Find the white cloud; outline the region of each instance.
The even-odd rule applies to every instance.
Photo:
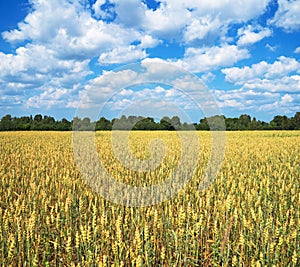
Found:
[[[174,86],[180,89],[187,91],[192,91],[196,90],[198,91],[202,90],[202,91],[206,90],[206,86],[204,84],[198,77],[190,75],[185,75],[187,76],[181,77],[179,78],[174,81]]]
[[[241,88],[232,90],[215,90],[214,93],[217,99],[220,108],[231,108],[236,111],[253,113],[262,112],[267,112],[274,115],[274,111],[278,114],[293,114],[300,109],[300,76],[295,77],[287,77],[283,79],[269,80],[262,80],[258,79],[248,84],[243,85]]]
[[[149,9],[141,0],[131,0],[127,1],[115,0],[108,1],[109,5],[103,0],[97,0],[92,7],[94,15],[101,20],[94,19],[91,15],[89,10],[85,8],[80,0],[64,1],[58,0],[48,1],[32,0],[32,12],[27,15],[23,22],[18,23],[18,29],[2,33],[3,38],[10,42],[20,42],[26,40],[30,40],[46,46],[56,52],[57,57],[85,59],[101,55],[103,53],[109,53],[114,49],[120,49],[120,47],[127,47],[134,42],[141,41],[140,48],[154,47],[159,43],[159,39],[177,38],[178,41],[183,38],[188,43],[194,40],[204,38],[210,31],[217,35],[226,33],[226,25],[235,22],[244,22],[262,13],[265,9],[267,1],[252,0],[246,1],[241,5],[232,0],[215,3],[207,0],[198,2],[173,0],[161,1],[160,7],[155,10]],[[107,24],[104,19],[111,18],[111,13],[115,13],[115,19]],[[109,7],[106,11],[102,6]]]
[[[120,47],[116,48],[109,52],[102,53],[99,58],[99,63],[102,64],[115,64],[120,63],[129,62],[141,59],[146,57],[147,55],[146,51],[144,50],[139,49],[135,46],[131,45],[127,47]]]
[[[36,45],[28,44],[24,47],[17,48],[15,55],[11,54],[6,54],[0,53],[0,58],[1,62],[0,67],[0,90],[9,94],[13,93],[16,98],[21,97],[25,106],[42,107],[54,105],[64,105],[63,100],[66,102],[67,98],[71,98],[74,93],[73,87],[81,82],[86,75],[91,74],[88,65],[89,61],[87,60],[80,61],[59,59],[55,58],[55,52],[41,45]],[[64,99],[58,99],[57,96],[62,93],[69,94]],[[44,103],[48,101],[47,105]]]
[[[97,20],[93,18],[88,10],[75,1],[72,2],[55,0],[51,1],[45,1],[33,0],[33,11],[27,15],[24,21],[18,24],[18,29],[2,33],[3,38],[10,42],[18,42],[26,40],[30,40],[53,50],[58,58],[88,59],[121,47],[128,46],[134,41],[139,40],[144,36],[133,29],[124,27],[115,23],[107,23],[101,20]]]
[[[231,0],[223,1],[212,1],[206,0],[202,1],[186,0],[188,1],[174,0],[165,0],[161,2],[160,7],[154,11],[152,10],[147,10],[145,19],[148,30],[166,33],[174,32],[175,30],[179,31],[186,28],[187,29],[186,36],[186,40],[190,41],[196,38],[201,38],[211,29],[216,30],[224,25],[228,25],[235,22],[245,22],[252,18],[256,17],[264,12],[269,1],[265,0],[261,1],[257,0],[241,1],[239,2]],[[195,32],[200,29],[199,36]]]
[[[141,45],[140,43],[139,47],[144,48],[151,48],[155,47],[160,43],[162,42],[158,40],[147,34],[147,35],[142,36],[141,39]]]
[[[39,95],[36,95],[32,97],[30,97],[26,103],[26,106],[29,107],[39,108],[48,109],[53,106],[64,105],[65,101],[64,96],[65,96],[69,93],[67,89],[63,89],[49,88]]]
[[[1,62],[0,69],[0,80],[8,82],[22,83],[30,87],[32,83],[36,88],[48,82],[52,82],[60,80],[62,82],[66,82],[66,79],[70,79],[69,81],[73,83],[74,79],[78,81],[90,73],[88,66],[88,61],[63,60],[55,58],[55,52],[40,45],[34,45],[28,44],[27,46],[18,48],[15,55],[11,54],[6,54],[0,53],[0,58]]]
[[[288,76],[280,78],[274,79],[255,79],[251,81],[247,82],[243,85],[243,88],[257,90],[275,92],[279,92],[283,93],[287,92],[294,93],[300,93],[300,76],[298,75],[291,75],[293,76]]]
[[[146,69],[145,72],[133,69],[134,70],[128,69],[112,71],[104,71],[103,74],[89,81],[87,85],[84,88],[81,93],[81,97],[86,104],[85,107],[91,107],[95,104],[103,103],[109,101],[117,96],[124,98],[139,98],[145,95],[148,97],[153,97],[159,95],[162,97],[165,89],[159,86],[154,89],[145,89],[141,91],[136,91],[133,93],[132,89],[127,89],[128,86],[132,86],[140,84],[148,80],[152,82],[160,78],[156,75],[161,75],[160,68],[161,64],[165,69],[166,64],[161,63],[153,64],[150,59],[146,59],[141,62]]]
[[[113,19],[113,17],[114,11],[112,7],[106,6],[106,8],[101,8],[105,5],[106,1],[107,0],[96,0],[96,1],[92,6],[93,11],[96,18],[105,20],[106,19]]]
[[[116,22],[121,24],[127,27],[136,28],[140,28],[140,24],[141,26],[145,17],[145,13],[147,9],[146,5],[141,1],[139,0],[112,0],[112,1],[115,5],[115,11],[117,15],[116,20]]]
[[[185,42],[186,47],[183,59],[143,59],[141,65],[147,69],[148,80],[175,79],[178,72],[177,66],[195,72],[209,72],[204,78],[214,78],[210,71],[218,68],[231,66],[240,60],[250,57],[248,49],[244,47],[271,35],[271,29],[249,26],[240,30],[237,45],[227,44],[233,42],[227,34],[229,26],[235,23],[246,23],[264,13],[269,0],[227,1],[162,0],[157,10],[148,9],[141,0],[112,0],[108,1],[96,0],[90,10],[84,5],[88,3],[81,0],[31,0],[32,8],[24,21],[19,23],[17,29],[1,34],[5,40],[17,45],[16,53],[8,54],[0,53],[0,87],[2,91],[14,89],[16,99],[22,95],[28,100],[27,105],[37,107],[66,104],[71,107],[76,107],[80,103],[73,97],[78,96],[88,104],[108,96],[119,86],[133,81],[137,82],[143,78],[133,71],[120,74],[113,73],[90,80],[83,90],[81,83],[90,72],[89,63],[92,58],[98,58],[101,64],[119,64],[142,59],[148,57],[147,48],[153,48],[163,42]],[[254,80],[247,84],[248,88],[259,86],[260,78],[266,80],[262,83],[269,91],[273,85],[269,79],[298,71],[299,63],[294,60],[282,57],[274,64],[263,62],[244,69],[234,68],[223,70],[228,81],[239,84],[249,78]],[[287,20],[282,12],[289,7],[297,8],[299,4],[279,0],[280,8],[274,19],[275,25],[289,29],[299,28],[299,22],[295,23],[295,13],[292,9],[287,11],[291,17]],[[278,85],[275,90],[284,85],[284,91],[292,84],[297,88],[299,75],[293,75],[277,81]],[[206,38],[222,41],[219,46],[210,46]],[[182,78],[180,86],[188,85]],[[175,92],[168,91],[167,98]],[[228,99],[232,105],[238,104]],[[158,63],[169,63],[169,68],[164,64]],[[278,14],[283,14],[281,19]]]
[[[213,73],[209,72],[207,73],[202,75],[201,77],[202,81],[210,83],[208,82],[210,82],[214,80],[215,80],[216,77]]]
[[[291,114],[300,109],[299,101],[300,99],[300,75],[298,74],[300,70],[300,62],[293,58],[289,58],[281,56],[278,60],[272,63],[268,63],[264,61],[248,66],[241,68],[231,68],[223,69],[222,72],[226,75],[225,79],[229,82],[235,85],[240,85],[239,89],[225,91],[220,90],[216,90],[216,94],[222,108],[230,107],[242,110],[249,110],[253,112],[269,112],[273,114],[275,109],[277,114]]]
[[[102,53],[99,58],[99,63],[102,64],[115,64],[136,61],[134,60],[139,60],[147,57],[148,55],[145,50],[145,48],[152,48],[158,45],[161,42],[157,39],[156,39],[149,35],[146,35],[141,37],[140,44],[136,45],[130,45],[126,47],[122,47],[122,46],[115,48],[111,51]]]
[[[235,100],[241,103],[244,102],[248,102],[249,104],[249,101],[261,103],[265,101],[274,100],[281,96],[280,95],[279,93],[272,92],[268,92],[256,91],[252,89],[240,88],[238,89],[226,90],[215,90],[214,92],[217,98],[222,101],[231,100]]]
[[[145,11],[143,23],[142,25],[146,32],[150,32],[156,36],[160,38],[173,38],[179,35],[181,30],[186,26],[189,20],[189,14],[188,10],[184,9],[177,9],[174,5],[167,3],[161,2],[160,7],[154,11],[155,10],[148,9]]]
[[[241,112],[268,112],[273,115],[275,109],[277,114],[292,114],[297,111],[300,107],[299,102],[300,98],[300,94],[294,94],[292,95],[287,93],[281,94],[277,92],[270,92],[258,91],[251,89],[243,88],[238,89],[225,91],[223,90],[215,90],[215,94],[218,101],[220,108],[231,108],[235,110],[239,110]]]
[[[276,79],[277,78],[284,77],[290,73],[297,71],[298,73],[300,70],[300,63],[295,59],[282,56],[278,58],[278,60],[271,64],[264,61],[252,65],[251,67],[247,66],[240,68],[236,67],[223,69],[222,72],[226,75],[225,78],[228,82],[236,84],[240,84],[249,83],[253,80],[262,78],[268,79],[272,78]]]
[[[205,38],[210,32],[214,32],[223,25],[219,19],[220,18],[212,18],[211,16],[207,15],[207,16],[197,19],[197,18],[193,20],[192,21],[187,27],[185,32],[184,33],[184,39],[186,43],[189,43],[193,41],[198,39],[200,40]]]
[[[240,46],[250,45],[260,41],[261,40],[266,37],[272,36],[271,35],[272,33],[270,29],[266,28],[258,27],[254,27],[250,25],[246,26],[248,27],[240,28],[238,31],[238,36],[240,36],[240,37],[237,43]]]
[[[300,53],[300,47],[297,47],[294,51],[294,53]]]
[[[142,61],[141,69],[137,68],[103,72],[103,74],[90,81],[79,94],[83,101],[80,106],[84,108],[94,108],[105,103],[109,103],[114,110],[124,108],[124,105],[132,105],[133,101],[139,101],[142,99],[156,99],[168,101],[177,105],[183,109],[197,108],[195,101],[202,105],[205,100],[212,100],[212,96],[210,95],[208,90],[198,77],[175,67],[174,63],[167,63],[157,59],[146,59]],[[152,84],[161,84],[165,87],[158,85],[154,88],[147,88],[147,81]],[[75,105],[73,101],[68,105]]]
[[[116,5],[112,11],[110,10],[109,14],[115,12],[116,15],[115,22],[125,26],[140,30],[160,39],[165,39],[174,38],[178,40],[183,40],[188,43],[198,39],[203,39],[209,33],[216,35],[224,35],[228,26],[232,23],[237,23],[246,22],[251,19],[257,17],[265,11],[269,0],[253,0],[236,2],[232,0],[212,2],[208,0],[201,1],[187,0],[189,1],[173,0],[166,0],[160,1],[159,7],[155,10],[149,9],[142,1],[136,0],[122,1],[124,0],[111,0],[110,2]],[[101,5],[103,5],[103,0],[98,0],[94,6],[95,13],[99,16],[106,16],[101,9]]]
[[[266,48],[267,48],[271,51],[273,52],[276,51],[276,49],[279,47],[275,45],[273,46],[269,44],[266,44]]]
[[[193,72],[199,72],[208,71],[219,68],[219,67],[230,66],[242,59],[245,59],[250,57],[248,50],[244,48],[240,48],[234,45],[223,44],[225,45],[219,46],[208,47],[200,48],[189,48],[187,49],[183,60],[178,60],[177,63],[179,66],[189,70]]]
[[[173,81],[177,77],[182,75],[182,69],[178,68],[175,63],[169,60],[165,60],[158,58],[145,58],[145,59],[141,61],[141,66],[145,68],[146,68],[146,72],[143,75],[143,79],[150,81],[163,81],[167,84]]]
[[[268,112],[273,114],[275,109],[277,114],[295,114],[295,112],[299,111],[300,106],[299,104],[300,96],[296,94],[296,98],[291,96],[292,95],[286,94],[277,98],[277,100],[273,102],[267,103],[258,107],[258,111]]]
[[[101,63],[124,62],[143,58],[147,56],[145,49],[156,45],[160,42],[150,35],[144,35],[132,29],[124,27],[115,23],[107,23],[101,20],[97,20],[92,17],[89,11],[85,8],[80,0],[64,1],[55,0],[51,1],[32,0],[32,9],[23,22],[19,23],[17,29],[2,33],[3,38],[12,43],[22,42],[29,40],[29,44],[17,48],[14,54],[5,54],[0,52],[0,90],[11,90],[11,86],[15,85],[16,96],[21,94],[25,102],[28,97],[27,106],[37,106],[48,98],[44,96],[49,94],[49,105],[58,102],[50,99],[52,94],[48,88],[57,88],[58,91],[68,89],[69,98],[72,99],[74,85],[83,82],[83,78],[90,74],[89,63],[92,58],[102,55],[100,59]],[[136,46],[130,45],[133,41],[141,43]],[[101,6],[101,1],[97,3]]]
[[[112,93],[117,90],[120,90],[129,85],[133,83],[138,79],[138,73],[134,71],[126,69],[127,70],[111,71],[104,71],[103,74],[89,81],[88,83],[85,87],[86,90],[101,93]]]
[[[293,102],[294,99],[293,98],[290,94],[285,94],[285,95],[281,97],[281,101],[284,103],[289,103]]]
[[[108,104],[112,110],[119,110],[123,114],[131,115],[136,114],[136,115],[161,117],[166,115],[169,116],[177,115],[183,113],[187,110],[192,109],[198,109],[194,102],[193,104],[190,99],[180,91],[173,88],[169,89],[159,86],[154,87],[156,88],[144,88],[137,91],[127,93],[128,89],[123,90],[116,94],[108,103]]]
[[[210,32],[224,35],[226,31],[218,29],[233,22],[240,21],[246,21],[264,11],[267,2],[255,0],[247,1],[242,5],[236,4],[236,1],[231,1],[216,3],[209,1],[201,1],[197,2],[191,1],[184,2],[180,1],[162,1],[160,5],[156,10],[148,9],[145,4],[138,0],[121,1],[117,0],[111,0],[109,14],[104,14],[103,4],[107,7],[105,0],[97,0],[92,7],[96,17],[105,19],[113,13],[117,14],[115,20],[109,23],[102,20],[97,20],[92,17],[89,10],[82,5],[80,0],[64,1],[56,0],[50,1],[32,0],[32,12],[27,15],[24,21],[18,24],[18,29],[3,33],[3,38],[10,42],[20,42],[28,39],[56,52],[54,57],[80,60],[100,56],[100,61],[113,62],[126,62],[125,52],[129,52],[129,61],[142,58],[147,54],[141,49],[152,48],[160,43],[159,38],[167,39],[175,37],[179,40],[183,35],[185,41],[189,43],[194,40],[203,38]],[[137,42],[137,49],[131,47],[133,42]],[[186,54],[192,53],[190,49]],[[247,12],[243,11],[247,8]]]
[[[23,22],[18,23],[18,29],[3,33],[3,37],[7,40],[11,42],[27,40],[37,40],[41,42],[53,39],[56,35],[58,30],[61,28],[67,29],[69,34],[75,35],[80,33],[80,27],[77,23],[80,19],[77,14],[76,5],[66,1],[62,1],[56,0],[50,1],[32,0],[31,3],[33,6],[33,11],[27,15]]]
[[[300,29],[300,2],[295,0],[278,0],[278,6],[279,4],[278,10],[277,10],[273,19],[268,22],[275,25],[275,26],[283,28],[286,32],[296,31]]]

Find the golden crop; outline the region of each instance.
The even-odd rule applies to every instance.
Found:
[[[199,162],[194,175],[185,188],[169,200],[154,206],[136,208],[113,204],[96,194],[86,183],[78,169],[73,156],[71,132],[0,132],[0,266],[299,266],[300,262],[300,131],[283,132],[264,131],[262,132],[228,132],[225,159],[215,182],[203,193],[197,189],[205,170],[210,153],[210,132],[199,132],[200,141]],[[161,132],[131,132],[129,146],[132,153],[141,160],[147,159],[151,154],[149,149],[150,139],[159,138],[165,142],[166,154],[158,168],[148,172],[140,172],[129,169],[116,159],[111,145],[110,132],[100,132],[96,134],[99,157],[110,174],[118,180],[136,186],[150,186],[171,176],[180,160],[181,147],[176,132]]]

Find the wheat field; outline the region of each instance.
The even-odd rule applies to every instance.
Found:
[[[225,158],[214,183],[205,191],[199,191],[198,186],[206,167],[210,153],[210,132],[198,132],[201,143],[199,151],[199,161],[194,173],[186,187],[173,197],[157,205],[141,207],[130,207],[111,203],[93,191],[82,176],[74,160],[72,144],[72,132],[0,132],[0,266],[300,266],[300,132],[296,131],[246,131],[244,132],[227,132]],[[110,140],[110,132],[96,132],[96,141],[99,158],[110,173],[122,182],[138,186],[147,186],[164,180],[174,172],[178,163],[181,149],[179,139],[175,132],[144,132],[132,131],[130,135],[130,151],[141,160],[149,158],[149,143],[152,138],[158,138],[164,141],[166,148],[166,155],[161,165],[147,173],[130,170],[122,165],[114,155]]]

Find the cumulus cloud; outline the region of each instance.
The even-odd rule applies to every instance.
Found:
[[[107,1],[105,0],[96,0],[96,2],[92,5],[92,9],[94,12],[94,16],[99,19],[108,20],[113,20],[113,19],[115,15],[114,9],[113,5],[106,5]]]
[[[300,98],[298,94],[294,97],[288,94],[285,94],[285,95],[278,97],[278,99],[277,100],[273,102],[267,103],[258,107],[258,111],[268,112],[273,113],[275,109],[276,111],[282,114],[295,114],[295,112],[298,112],[300,107],[299,102]]]
[[[275,109],[277,113],[287,113],[289,114],[296,111],[300,108],[299,102],[300,98],[300,76],[293,77],[287,77],[283,79],[269,80],[258,80],[248,83],[244,85],[239,89],[238,95],[231,91],[227,91],[222,94],[227,95],[228,99],[225,99],[221,101],[223,105],[220,107],[226,107],[228,101],[235,101],[241,104],[243,107],[238,108],[242,110],[249,109],[253,112],[266,110],[274,112]],[[273,107],[273,110],[270,108]]]
[[[201,76],[202,81],[207,82],[211,82],[211,81],[215,80],[216,77],[213,73],[209,72],[204,74]]]
[[[274,24],[275,26],[283,28],[285,31],[289,32],[296,31],[300,29],[300,2],[295,0],[278,0],[278,5],[279,5],[278,9],[275,14],[274,18],[269,21],[270,24]]]
[[[197,109],[197,105],[204,105],[204,102],[213,102],[214,100],[208,89],[204,84],[197,76],[190,73],[175,66],[175,64],[166,62],[160,59],[144,59],[140,66],[136,65],[128,65],[126,69],[117,69],[113,71],[104,71],[103,74],[89,81],[80,94],[83,103],[77,105],[83,108],[95,108],[106,105],[106,103],[114,103],[113,110],[125,108],[125,105],[133,105],[132,103],[138,102],[142,99],[158,99],[159,103],[163,99],[175,104],[183,109],[191,109],[192,106]],[[210,109],[216,109],[216,106],[210,105]],[[153,86],[147,87],[149,82]],[[158,85],[153,88],[156,83]],[[74,105],[73,101],[70,105]],[[209,110],[207,106],[205,108]]]
[[[127,47],[120,47],[116,48],[109,52],[102,53],[99,58],[99,63],[102,64],[115,64],[120,63],[129,62],[141,59],[146,57],[147,55],[146,51],[142,50],[135,46],[131,45]]]
[[[0,53],[0,58],[1,62],[0,69],[0,90],[6,92],[14,92],[14,97],[21,97],[25,106],[28,107],[45,107],[44,102],[49,100],[49,105],[62,104],[62,102],[59,102],[57,96],[63,92],[69,95],[69,97],[74,93],[73,88],[84,79],[85,76],[91,73],[88,66],[89,61],[87,60],[82,61],[57,59],[54,52],[41,45],[36,45],[28,44],[24,47],[21,47],[16,50],[16,54],[8,54]],[[45,96],[49,94],[49,99]],[[68,98],[67,96],[64,100]]]
[[[19,23],[18,29],[2,33],[3,38],[10,42],[14,42],[28,40],[41,44],[56,52],[56,57],[61,58],[85,59],[89,59],[118,47],[128,45],[132,42],[140,39],[140,34],[132,29],[126,29],[119,25],[111,23],[107,23],[93,19],[87,11],[67,1],[53,1],[42,1],[35,4],[35,10],[27,15],[24,22]]]
[[[254,27],[250,25],[246,26],[248,27],[240,28],[238,31],[238,36],[240,36],[238,42],[236,43],[240,46],[250,45],[255,43],[263,39],[263,38],[271,36],[272,33],[270,29],[266,28],[258,27]]]
[[[251,81],[247,82],[243,85],[243,88],[248,89],[259,90],[263,91],[278,92],[284,93],[286,92],[291,93],[295,93],[299,94],[300,92],[300,76],[298,75],[293,75],[291,76],[286,76],[282,78],[272,79],[255,79]]]
[[[57,59],[54,52],[40,45],[36,45],[28,44],[27,46],[18,48],[15,55],[0,53],[0,58],[1,62],[0,69],[0,79],[4,82],[12,82],[16,84],[21,84],[22,86],[15,85],[16,87],[25,88],[37,88],[42,86],[47,83],[53,83],[57,82],[61,85],[66,85],[68,82],[72,84],[76,81],[78,81],[90,73],[88,66],[88,61],[81,61]]]
[[[125,47],[120,46],[108,52],[105,52],[100,55],[98,60],[100,64],[115,64],[140,60],[146,58],[148,55],[145,49],[146,48],[152,48],[158,45],[161,42],[157,39],[156,39],[149,35],[145,35],[140,38],[140,43],[136,45],[130,45],[126,47],[124,46]]]
[[[148,80],[159,80],[166,76],[164,81],[168,82],[168,77],[175,78],[177,70],[175,66],[194,72],[210,72],[221,67],[230,67],[240,60],[250,58],[249,46],[273,34],[269,28],[249,26],[239,29],[237,44],[228,35],[228,29],[235,23],[249,24],[250,20],[255,19],[266,11],[269,0],[227,1],[162,0],[156,9],[151,9],[141,0],[96,0],[91,7],[87,7],[89,1],[75,0],[30,0],[31,8],[29,13],[16,29],[2,33],[3,39],[15,45],[17,49],[11,54],[0,53],[0,87],[2,91],[7,90],[13,91],[17,99],[25,99],[28,106],[40,107],[46,105],[63,105],[64,101],[71,107],[77,107],[79,102],[74,99],[75,95],[89,103],[93,102],[93,97],[101,95],[103,99],[111,93],[113,89],[127,82],[141,79],[140,75],[133,72],[124,73],[116,78],[113,74],[90,79],[84,87],[85,79],[91,73],[89,64],[94,57],[100,65],[119,64],[140,60],[147,70]],[[248,81],[247,88],[258,86],[260,81],[267,88],[277,88],[292,85],[297,89],[299,68],[299,62],[290,58],[282,57],[273,63],[261,62],[245,68],[229,68],[223,70],[227,81],[238,84]],[[288,31],[299,29],[299,4],[295,1],[279,0],[279,8],[271,23]],[[144,59],[150,54],[148,49],[170,42],[176,42],[185,46],[183,58],[155,59]],[[278,81],[278,87],[271,84],[270,78],[282,77]],[[209,46],[209,36],[219,41],[217,45]],[[214,77],[213,73],[202,77],[208,80]],[[182,77],[177,77],[181,79],[181,86],[185,85]],[[170,63],[169,67],[165,69],[164,63]],[[169,91],[165,96],[170,96],[173,92]],[[237,104],[229,99],[231,105]],[[294,53],[300,52],[298,47]],[[294,75],[284,76],[293,72]],[[151,64],[155,60],[158,64]]]
[[[291,58],[282,56],[272,63],[268,63],[264,61],[248,66],[241,68],[236,67],[224,69],[222,71],[225,75],[225,80],[239,87],[238,89],[225,91],[223,90],[216,90],[216,94],[221,107],[226,108],[236,108],[240,110],[249,110],[253,112],[261,111],[274,113],[274,109],[278,113],[291,114],[297,111],[300,107],[299,103],[300,97],[300,77],[299,73],[300,69],[300,62],[293,58]]]
[[[201,40],[205,38],[209,33],[214,32],[218,29],[223,26],[222,23],[218,17],[214,18],[208,15],[203,17],[198,19],[198,18],[193,19],[189,25],[187,26],[183,36],[186,43],[190,43],[196,40]]]
[[[178,40],[183,40],[187,43],[203,39],[207,34],[212,33],[216,35],[224,35],[228,26],[233,23],[237,23],[246,22],[251,19],[257,17],[265,11],[269,1],[265,0],[261,1],[255,0],[237,2],[232,0],[226,1],[219,1],[214,3],[208,0],[200,1],[192,1],[168,0],[160,1],[159,5],[155,10],[147,8],[146,4],[139,0],[128,0],[130,1],[115,0],[105,1],[101,0],[97,0],[93,7],[96,16],[100,18],[113,18],[114,22],[124,26],[133,28],[163,39],[174,38]],[[106,10],[102,9],[105,5]]]
[[[294,58],[290,58],[282,56],[278,58],[278,60],[273,63],[267,63],[266,61],[262,61],[256,64],[253,64],[251,67],[247,66],[240,68],[236,67],[223,69],[222,71],[225,75],[225,80],[231,83],[238,84],[242,84],[253,81],[251,80],[262,79],[279,78],[284,77],[290,73],[295,72],[300,72],[300,62]]]
[[[144,48],[151,48],[156,47],[160,42],[161,44],[161,41],[155,38],[154,38],[150,35],[147,34],[141,37],[141,44],[140,42],[139,47]]]
[[[281,101],[286,104],[289,103],[293,102],[294,98],[289,94],[285,94],[285,95],[281,97]]]
[[[132,70],[130,67],[123,69],[118,69],[114,71],[104,71],[102,74],[95,78],[90,80],[81,92],[81,97],[88,105],[84,106],[92,106],[91,103],[98,105],[111,100],[110,99],[114,100],[116,95],[123,98],[127,98],[142,97],[145,93],[149,97],[153,97],[158,95],[163,96],[164,89],[158,85],[155,89],[144,89],[140,92],[139,90],[134,91],[126,87],[144,84],[147,80],[153,83],[158,80],[162,80],[165,74],[161,69],[162,65],[166,69],[167,63],[157,62],[154,60],[144,59],[141,65],[143,69],[137,69],[134,64]],[[173,73],[177,73],[169,70],[169,78]]]
[[[231,45],[225,44],[221,46],[206,47],[202,48],[187,48],[183,61],[181,59],[176,62],[178,66],[182,67],[189,70],[193,72],[198,72],[209,71],[221,67],[230,66],[242,59],[245,59],[250,57],[248,50],[244,48],[240,48],[235,45]]]
[[[125,89],[121,91],[117,94],[109,101],[107,103],[108,106],[111,105],[111,109],[119,112],[123,114],[131,115],[135,114],[137,115],[157,117],[160,118],[165,115],[170,116],[179,115],[191,109],[198,109],[197,105],[191,101],[191,99],[180,91],[174,88],[166,88],[158,85],[154,88],[145,88],[133,92],[129,89]]]
[[[260,0],[242,1],[238,2],[234,1],[208,1],[210,0],[199,1],[187,0],[189,1],[173,0],[165,0],[161,2],[159,9],[154,10],[146,10],[145,15],[145,28],[150,31],[154,32],[159,35],[168,35],[184,31],[184,37],[185,41],[189,42],[193,40],[203,38],[208,32],[212,31],[220,33],[219,28],[225,27],[231,23],[245,22],[250,19],[258,16],[264,12],[269,1],[268,0],[258,1]]]
[[[63,98],[67,95],[68,95],[68,90],[66,89],[49,88],[43,92],[40,95],[36,95],[29,98],[25,105],[28,107],[39,108],[47,109],[53,106],[64,105],[66,99]]]
[[[76,1],[69,2],[56,0],[50,1],[32,0],[31,2],[33,11],[29,13],[26,17],[23,22],[18,23],[18,29],[2,33],[3,37],[7,40],[11,42],[21,41],[26,40],[36,40],[42,42],[46,42],[54,38],[57,34],[58,30],[64,29],[71,35],[80,35],[82,25],[78,24],[78,22],[83,22],[82,20],[87,14],[82,10],[84,9],[78,10],[79,6],[80,7]]]
[[[300,53],[300,47],[297,47],[294,51],[294,53]]]
[[[142,87],[138,86],[133,88],[124,88],[117,90],[117,84],[124,83],[119,81],[127,77],[128,81],[133,77],[129,78],[133,73],[128,72],[124,72],[112,75],[118,75],[115,80],[121,79],[108,87],[105,86],[106,82],[99,82],[103,76],[97,78],[90,86],[86,86],[85,89],[81,93],[82,102],[78,103],[70,101],[69,106],[73,105],[82,109],[80,110],[88,109],[95,115],[104,108],[118,112],[117,117],[124,114],[131,115],[136,114],[136,115],[161,117],[165,115],[172,115],[192,109],[198,109],[197,105],[191,101],[191,99],[182,91],[172,87],[157,85],[153,88],[149,88],[146,86]],[[103,91],[99,84],[103,84],[107,89]],[[116,90],[109,90],[114,86]]]
[[[141,59],[148,55],[144,49],[156,47],[160,42],[160,38],[182,38],[188,43],[206,36],[209,32],[220,33],[219,29],[222,25],[226,25],[235,22],[247,21],[254,16],[261,14],[265,9],[267,1],[252,0],[245,2],[243,6],[238,4],[234,1],[211,3],[211,1],[162,1],[157,10],[149,9],[142,1],[136,0],[125,1],[115,0],[108,1],[98,0],[92,5],[92,10],[97,19],[92,16],[90,11],[84,6],[80,0],[64,1],[55,0],[51,1],[31,0],[32,10],[23,21],[18,24],[18,28],[13,30],[2,33],[3,38],[10,42],[21,42],[29,40],[33,43],[37,43],[52,51],[56,58],[83,60],[98,56],[101,63],[125,63],[129,61]],[[187,58],[197,53],[192,48],[186,51]],[[115,14],[108,23],[104,20]],[[134,41],[137,45],[131,45]]]
[[[248,110],[254,109],[258,106],[264,105],[277,100],[280,95],[276,93],[262,92],[261,91],[247,90],[244,88],[239,88],[241,89],[227,90],[228,91],[222,90],[215,90],[215,94],[218,101],[219,106],[222,108],[231,108],[240,110],[245,112]]]
[[[15,53],[7,54],[0,52],[0,90],[12,90],[10,86],[14,85],[14,90],[18,96],[22,96],[27,106],[31,105],[37,107],[47,99],[50,105],[58,103],[57,99],[51,100],[55,94],[48,88],[56,88],[57,92],[66,92],[71,100],[74,93],[71,89],[83,80],[90,72],[89,63],[93,57],[103,56],[99,59],[101,63],[124,62],[140,59],[148,56],[144,50],[148,47],[154,47],[159,41],[149,35],[144,35],[134,30],[115,23],[107,23],[102,20],[97,20],[91,16],[90,11],[79,0],[65,1],[55,0],[51,1],[31,0],[32,8],[24,20],[18,24],[18,28],[1,34],[6,41],[13,43],[17,46]],[[93,6],[97,14],[97,5],[100,6],[104,3],[100,1]],[[129,45],[137,40],[141,45],[137,46]],[[18,47],[17,43],[23,44],[24,40],[27,45]],[[49,98],[45,97],[49,93]]]
[[[89,92],[94,92],[101,96],[102,97],[107,95],[105,94],[112,94],[117,91],[119,91],[125,87],[130,85],[134,83],[134,82],[138,80],[138,73],[132,70],[126,69],[127,70],[111,71],[104,71],[103,74],[95,78],[90,80],[85,86],[85,89]]]
[[[252,113],[261,112],[267,112],[273,114],[275,109],[277,114],[279,113],[286,114],[293,114],[300,109],[299,101],[300,99],[300,94],[294,94],[284,93],[282,94],[278,92],[259,91],[251,89],[243,88],[239,89],[231,90],[215,90],[215,94],[220,108],[224,108],[228,109],[239,110],[242,112],[248,112]]]
[[[143,23],[147,9],[146,5],[141,1],[139,0],[125,0],[127,1],[119,0],[112,0],[111,2],[115,4],[116,19],[116,23],[119,23],[127,27],[136,28],[140,28]]]

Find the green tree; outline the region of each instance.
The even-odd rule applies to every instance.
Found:
[[[210,130],[215,131],[219,131],[226,130],[225,121],[225,117],[222,115],[217,115],[207,118]]]
[[[101,117],[96,123],[96,130],[111,130],[111,122],[105,118],[103,117]]]
[[[43,118],[41,114],[38,114],[34,116],[34,122],[38,123],[42,121]]]
[[[197,130],[209,130],[209,126],[208,121],[206,117],[202,118],[204,119],[200,119],[199,123],[196,127]]]
[[[64,118],[60,121],[56,122],[56,124],[55,129],[61,131],[68,131],[72,129],[71,124],[72,123],[65,118]]]
[[[12,130],[12,119],[11,115],[8,114],[6,115],[4,117],[3,116],[1,120],[0,129],[3,131],[8,131]]]
[[[180,118],[177,116],[173,116],[170,121],[171,125],[175,128],[173,129],[180,130],[182,125],[181,126]]]
[[[292,120],[293,129],[298,130],[300,130],[300,112],[295,112],[297,113],[293,116],[295,117],[292,117],[291,122]]]
[[[288,117],[284,115],[285,116],[276,115],[270,123],[271,126],[276,130],[288,130],[292,128],[292,124],[290,119],[288,119]]]
[[[157,126],[153,118],[149,117],[145,118],[142,118],[144,119],[140,120],[135,124],[133,129],[136,130],[157,130]]]
[[[239,130],[240,126],[239,128],[239,119],[237,118],[226,118],[225,121],[226,126],[226,130],[230,130],[228,131],[235,130]]]
[[[162,130],[171,130],[171,131],[175,130],[174,126],[172,125],[171,120],[169,117],[165,116],[160,120],[159,127],[159,129]]]
[[[249,125],[251,122],[251,118],[250,116],[246,114],[242,114],[241,116],[240,114],[239,121],[239,122],[241,129],[248,129]]]

